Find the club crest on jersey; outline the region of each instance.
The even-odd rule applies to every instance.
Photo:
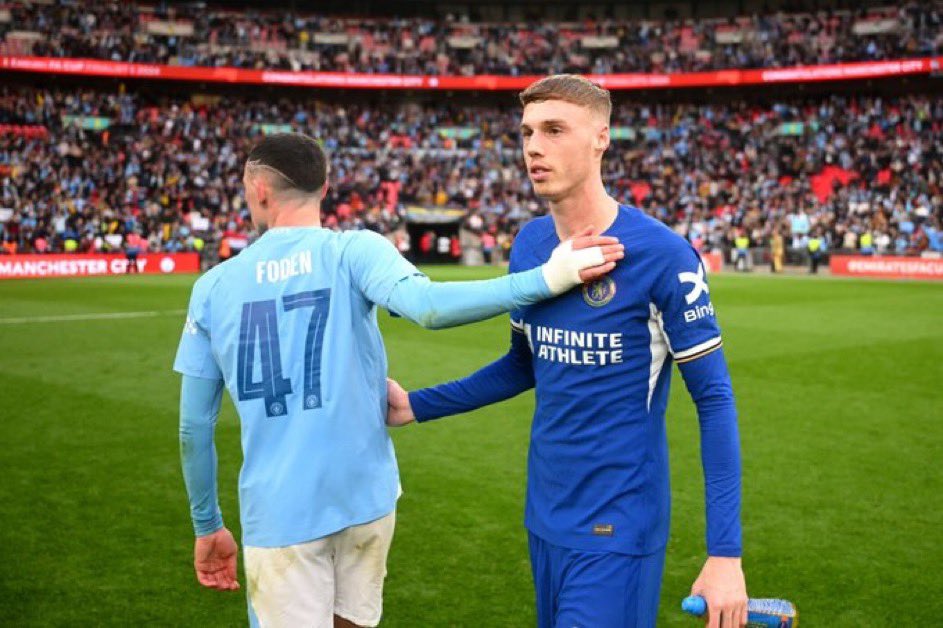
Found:
[[[186,319],[184,327],[184,333],[192,335],[198,335],[198,329],[196,323],[194,319],[188,316]]]
[[[582,290],[584,299],[587,304],[593,307],[601,307],[606,305],[614,298],[616,291],[616,284],[610,276],[606,276],[589,284],[584,284]]]

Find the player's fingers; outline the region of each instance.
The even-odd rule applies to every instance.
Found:
[[[721,628],[721,623],[720,625],[722,615],[720,609],[709,602],[706,626],[709,628]]]
[[[615,268],[615,263],[613,260],[602,265],[586,269],[580,272],[580,279],[585,283],[591,282],[603,276]]]
[[[571,242],[572,248],[577,249],[586,247],[585,241],[593,235],[594,231],[592,227],[585,227],[574,232],[568,239]]]
[[[214,573],[216,580],[216,588],[219,590],[229,590],[230,586],[230,579],[228,573],[227,565],[223,563]]]
[[[232,586],[233,590],[238,590],[240,587],[237,574],[237,560],[234,558],[232,565],[232,570],[230,575],[233,587]]]
[[[620,244],[616,245],[609,245],[601,247],[601,250],[606,261],[613,261],[621,259],[624,257],[624,246]]]
[[[739,622],[739,626],[744,627],[748,624],[748,609],[746,604],[741,603],[738,612]]]
[[[605,264],[580,271],[580,278],[582,282],[587,283],[597,280],[612,270],[615,266],[615,262],[607,262]]]
[[[227,587],[223,573],[221,571],[217,571],[212,574],[214,581],[214,588],[218,590],[226,590]]]
[[[617,244],[620,242],[617,238],[608,236],[583,236],[572,239],[572,246],[573,250],[577,250],[594,246],[601,246]]]
[[[237,589],[239,586],[237,576],[237,557],[234,555],[227,565],[225,573],[230,586],[230,588]]]
[[[218,579],[215,574],[215,573],[204,571],[199,576],[200,583],[204,586],[210,588],[214,588],[214,589],[218,587]]]

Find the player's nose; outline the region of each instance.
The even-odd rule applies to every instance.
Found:
[[[542,143],[538,138],[540,134],[534,133],[528,140],[525,146],[524,152],[528,157],[533,158],[543,156],[544,153]]]

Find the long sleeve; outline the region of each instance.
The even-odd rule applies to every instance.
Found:
[[[221,404],[223,385],[222,380],[183,375],[181,388],[179,438],[182,469],[188,495],[194,531],[197,536],[207,535],[223,527],[223,521],[217,498],[217,459],[214,441],[215,427]]]
[[[419,422],[466,412],[513,397],[535,386],[531,353],[525,335],[512,323],[511,346],[504,356],[462,379],[411,392],[409,396],[414,415]]]
[[[425,276],[411,275],[398,282],[391,292],[388,304],[390,310],[424,327],[434,329],[450,327],[487,319],[502,313],[528,305],[553,296],[539,267],[531,270],[488,280],[452,282],[432,282]]]
[[[707,550],[710,556],[724,556],[737,557],[742,555],[741,504],[741,461],[736,409],[730,377],[722,350],[715,350],[707,355],[678,365],[686,385],[697,408],[701,440],[701,454],[705,485]]]
[[[548,286],[542,270],[538,268],[490,280],[449,282],[432,282],[399,254],[395,247],[385,238],[372,232],[364,231],[352,233],[346,253],[353,282],[369,301],[426,328],[437,329],[475,322],[551,297],[553,293]]]

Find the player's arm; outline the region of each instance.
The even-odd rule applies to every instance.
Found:
[[[508,399],[534,387],[535,383],[531,351],[524,328],[522,312],[515,310],[510,315],[511,333],[509,351],[502,357],[461,379],[407,393],[395,382],[390,380],[388,387],[388,400],[389,406],[387,422],[390,426],[404,425],[415,420],[421,422],[466,412]],[[539,265],[533,260],[528,263],[523,262],[527,256],[525,238],[520,236],[511,251],[509,270],[513,277],[515,272]]]
[[[387,423],[391,426],[400,426],[414,421],[421,422],[467,412],[508,399],[534,387],[535,383],[530,349],[523,331],[515,322],[513,315],[510,351],[498,359],[464,378],[407,393],[395,382],[391,380],[388,385],[389,409]]]
[[[194,286],[187,317],[173,369],[183,375],[181,387],[179,432],[181,463],[190,505],[192,523],[196,537],[194,545],[194,566],[198,580],[204,586],[221,590],[234,590],[239,588],[237,577],[237,546],[230,532],[224,526],[217,498],[217,460],[214,439],[215,427],[220,408],[224,380],[212,353],[209,333],[208,276],[203,276]]]
[[[561,294],[585,281],[590,281],[612,270],[617,260],[623,258],[623,247],[613,238],[584,234],[560,245],[545,265],[527,271],[489,280],[453,282],[432,282],[401,256],[392,244],[380,236],[365,231],[352,246],[350,262],[354,280],[369,300],[426,328],[439,329],[478,321]]]
[[[731,382],[722,348],[718,348],[705,355],[678,365],[698,412],[701,444],[701,457],[705,483],[706,527],[708,558],[692,588],[692,595],[701,595],[708,603],[708,626],[745,625],[747,620],[747,597],[745,579],[742,569],[742,539],[740,515],[741,503],[741,466],[737,416]]]
[[[217,457],[214,439],[216,423],[221,405],[223,381],[184,375],[181,383],[179,437],[181,462],[185,484],[189,499],[192,524],[196,536],[205,536],[223,528],[223,520],[217,497]]]
[[[665,337],[697,410],[700,430],[702,467],[704,473],[708,559],[692,588],[692,594],[701,595],[708,601],[709,626],[733,626],[746,621],[746,588],[740,558],[742,554],[741,512],[741,467],[737,415],[732,386],[722,348],[722,339],[711,302],[706,273],[696,252],[683,242],[670,245],[666,257],[666,268],[654,289],[654,301],[661,315]]]
[[[722,347],[691,361],[679,363],[679,369],[697,409],[700,432],[702,466],[704,470],[708,552],[709,556],[738,557],[742,555],[742,543],[740,518],[741,466],[737,414],[730,376]]]
[[[236,590],[240,588],[237,578],[237,545],[230,532],[224,526],[217,495],[217,458],[214,440],[215,428],[221,404],[223,381],[184,375],[182,379],[180,409],[180,448],[182,468],[190,505],[192,523],[196,539],[194,545],[194,566],[198,580],[204,586],[220,590]]]

